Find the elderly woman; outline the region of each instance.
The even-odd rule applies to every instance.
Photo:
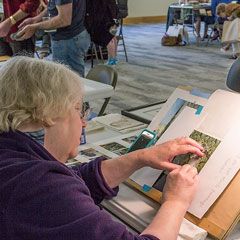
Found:
[[[45,239],[92,240],[131,240],[176,239],[181,222],[193,198],[197,186],[198,178],[196,169],[188,165],[181,167],[170,162],[174,156],[190,152],[203,157],[203,148],[193,140],[185,138],[175,140],[147,149],[139,150],[117,158],[103,161],[99,159],[81,165],[72,170],[64,164],[68,159],[77,155],[82,128],[85,123],[82,108],[82,91],[81,80],[79,76],[64,66],[55,63],[23,57],[16,57],[8,61],[0,70],[0,203],[0,216],[1,222],[0,239],[28,239],[41,240]],[[139,235],[134,235],[126,230],[125,226],[112,220],[110,216],[97,205],[104,199],[116,196],[118,191],[118,185],[134,172],[145,166],[161,169],[169,169],[170,173],[165,186],[164,195],[161,208],[149,226]],[[39,144],[30,137],[28,133],[36,131],[44,127],[44,145]]]

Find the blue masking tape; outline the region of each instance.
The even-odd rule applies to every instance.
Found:
[[[190,92],[191,94],[196,96],[208,99],[209,98],[211,94],[210,93],[202,92],[201,90],[197,89],[192,89]]]
[[[200,115],[201,111],[202,113],[203,107],[204,106],[199,105],[195,114],[198,115]]]
[[[151,189],[152,188],[147,185],[145,183],[142,188],[143,191],[146,192],[150,191]]]

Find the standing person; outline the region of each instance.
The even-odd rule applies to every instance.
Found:
[[[18,42],[12,39],[11,39],[10,35],[18,31],[18,27],[25,18],[29,16],[33,16],[39,5],[39,0],[18,0],[14,1],[8,0],[3,0],[4,21],[0,23],[0,37],[2,38],[0,42],[0,56],[7,55],[11,56],[14,55],[19,55],[21,54],[33,56],[34,54],[35,42],[33,37],[31,36],[25,39],[21,42]]]
[[[212,14],[216,19],[218,17],[217,14],[216,10],[218,5],[222,3],[226,3],[227,4],[232,2],[232,0],[211,0],[211,6]]]
[[[108,56],[108,60],[107,64],[110,65],[116,65],[118,61],[117,58],[117,47],[118,43],[116,35],[117,33],[117,25],[118,27],[117,18],[117,11],[118,13],[117,7],[116,0],[108,0],[107,3],[108,9],[109,19],[112,19],[112,23],[110,27],[109,28],[109,32],[112,36],[112,38],[108,44],[107,43]]]
[[[36,30],[41,29],[46,30],[51,32],[51,37],[53,60],[57,61],[69,66],[82,77],[84,76],[84,57],[87,50],[90,44],[90,37],[88,33],[85,28],[84,24],[86,9],[86,0],[49,0],[48,9],[44,11],[34,18],[28,19],[21,24],[20,27],[23,28],[19,33],[19,40],[23,40],[34,34]],[[47,11],[50,19],[42,21],[42,17],[46,15]]]
[[[117,32],[117,25],[115,24],[112,26],[111,26],[109,30],[110,34],[112,34],[112,38],[108,44],[107,43],[108,58],[107,65],[116,65],[118,61],[117,58],[117,51],[118,41],[116,36]]]
[[[107,47],[108,53],[108,65],[115,65],[117,62],[116,56],[117,54],[117,40],[116,36],[117,30],[117,16],[118,10],[116,0],[101,0],[97,1],[93,0],[89,0],[89,7],[87,11],[88,16],[86,20],[86,26],[89,33],[90,33],[91,39],[94,43],[102,47]]]
[[[35,34],[36,40],[42,40],[41,46],[38,50],[39,58],[43,59],[44,57],[48,56],[51,52],[51,38],[49,32],[47,32],[43,30],[37,30]],[[48,0],[40,0],[40,5],[38,9],[37,14],[41,14],[39,13],[43,12],[46,8],[47,10]]]
[[[236,3],[230,3],[228,4],[222,3],[217,6],[217,10],[216,11],[218,16],[224,19],[227,19],[224,24],[223,27],[222,42],[224,42],[228,44],[223,48],[221,49],[226,50],[228,50],[230,46],[229,44],[231,44],[232,48],[232,55],[229,59],[237,59],[240,55],[240,43],[238,35],[239,23],[239,21],[237,21],[237,17],[239,20],[240,16],[240,5]],[[226,25],[227,21],[229,21],[228,24],[227,23]]]
[[[0,207],[0,218],[1,222],[0,239],[22,240],[27,239],[41,240],[45,239],[58,240],[62,239],[75,240],[171,240],[176,240],[180,226],[186,212],[189,207],[197,189],[198,181],[197,169],[188,165],[180,166],[171,162],[176,155],[191,153],[203,157],[203,147],[190,138],[181,138],[145,149],[138,150],[116,158],[105,160],[101,157],[70,169],[63,163],[77,155],[82,129],[86,124],[85,120],[86,115],[82,108],[83,93],[82,93],[81,78],[63,65],[38,59],[23,57],[15,57],[6,62],[0,69]],[[108,199],[118,195],[118,185],[139,169],[146,166],[158,169],[166,169],[170,171],[164,189],[161,208],[147,228],[139,235],[135,235],[127,230],[125,226],[112,220],[111,216],[98,206],[104,198]],[[44,145],[39,144],[30,137],[28,133],[44,127]],[[26,85],[28,90],[26,95]]]
[[[214,34],[212,38],[212,40],[218,40],[216,39],[221,38],[222,33],[222,29],[221,28],[223,24],[226,19],[218,16],[217,12],[216,11],[218,5],[222,3],[226,3],[227,4],[232,2],[232,0],[211,0],[211,8],[212,14],[215,20],[216,26],[214,29]],[[223,50],[224,52],[224,47]]]

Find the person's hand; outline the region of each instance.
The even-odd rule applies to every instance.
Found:
[[[167,201],[169,202],[169,201],[178,203],[187,209],[190,205],[195,195],[199,181],[197,169],[196,168],[189,165],[184,165],[179,168],[174,170],[168,174],[166,183],[164,187],[162,201],[163,203]]]
[[[156,145],[150,148],[142,149],[144,150],[139,150],[138,155],[139,153],[139,159],[144,163],[143,165],[158,169],[165,169],[170,171],[174,169],[179,168],[180,166],[171,162],[175,156],[190,153],[195,154],[200,157],[204,156],[203,150],[204,152],[204,150],[202,146],[194,140],[190,138],[186,137],[182,138],[179,138],[174,140],[168,141],[162,144]]]
[[[18,27],[20,29],[21,29],[28,25],[35,23],[34,18],[28,18],[24,20]]]
[[[32,25],[28,25],[26,26],[21,30],[17,32],[16,40],[18,41],[22,41],[30,38],[35,34],[36,28],[33,24]]]
[[[0,23],[0,37],[6,37],[10,30],[12,25],[10,20],[9,18],[4,21]]]

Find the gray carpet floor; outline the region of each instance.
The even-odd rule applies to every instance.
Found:
[[[132,25],[124,26],[123,31],[128,53],[129,63],[125,62],[124,53],[120,51],[122,47],[119,47],[119,52],[118,57],[120,61],[116,67],[119,76],[116,91],[107,108],[107,112],[120,112],[120,110],[135,107],[141,105],[153,103],[163,99],[167,99],[177,86],[182,85],[187,85],[201,89],[207,92],[212,92],[217,89],[226,89],[225,80],[229,69],[234,60],[227,59],[231,55],[231,51],[226,54],[220,52],[220,43],[215,41],[206,46],[206,42],[201,42],[199,46],[196,45],[195,37],[189,31],[190,39],[190,44],[186,46],[170,47],[161,46],[161,39],[165,32],[165,24],[142,24],[140,25]]]

